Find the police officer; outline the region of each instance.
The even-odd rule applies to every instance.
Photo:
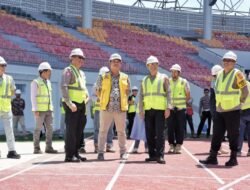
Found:
[[[179,64],[175,64],[170,68],[172,77],[170,79],[170,84],[173,103],[172,101],[173,108],[170,111],[170,116],[168,119],[168,140],[170,147],[168,152],[171,153],[181,154],[181,147],[183,143],[184,137],[184,131],[186,124],[186,118],[185,114],[186,108],[186,103],[189,101],[190,97],[190,89],[188,81],[180,76],[181,72],[181,68]]]
[[[204,160],[200,160],[200,163],[205,164],[211,164],[216,165],[218,164],[217,157],[218,152],[221,146],[222,141],[226,130],[228,135],[230,148],[231,152],[229,161],[225,162],[225,166],[233,166],[238,165],[237,158],[238,139],[239,135],[240,117],[240,111],[241,103],[244,103],[247,97],[248,93],[247,82],[242,73],[238,70],[234,68],[237,61],[237,56],[234,52],[230,51],[225,53],[223,57],[223,63],[224,69],[218,74],[215,85],[216,109],[216,114],[214,120],[214,131],[212,140],[211,144],[210,155]]]
[[[61,87],[62,94],[63,100],[63,104],[65,111],[66,134],[65,149],[66,151],[65,162],[75,162],[86,161],[86,158],[79,155],[78,149],[80,148],[81,138],[83,131],[83,126],[85,126],[86,120],[86,108],[85,101],[87,101],[88,93],[86,86],[86,80],[84,72],[79,69],[84,64],[85,56],[80,48],[77,48],[72,50],[69,57],[70,59],[70,65],[64,69],[62,76]]]
[[[149,157],[144,160],[147,162],[152,161],[156,161],[161,164],[165,164],[164,155],[165,143],[164,128],[165,118],[168,118],[170,114],[171,102],[171,95],[169,85],[169,80],[167,76],[158,72],[158,68],[159,62],[156,56],[149,56],[146,62],[146,65],[150,73],[150,74],[143,79],[141,86],[139,100],[139,112],[142,118],[145,118],[145,123],[146,137],[148,145],[148,149]]]
[[[128,101],[129,106],[128,109],[128,115],[127,113],[128,119],[128,124],[127,128],[128,132],[127,135],[128,133],[128,138],[130,138],[131,133],[133,125],[136,112],[136,97],[138,92],[138,88],[135,86],[133,86],[132,90],[132,94],[129,96]]]
[[[38,66],[38,71],[40,76],[32,81],[31,86],[31,96],[32,110],[34,114],[36,126],[34,132],[33,136],[34,148],[34,154],[41,154],[42,152],[40,148],[40,133],[43,126],[43,124],[45,124],[46,132],[46,147],[45,152],[48,153],[57,153],[57,150],[54,150],[52,146],[53,126],[53,111],[52,92],[52,88],[51,83],[49,79],[50,79],[52,69],[49,63],[47,62],[43,62]]]
[[[2,120],[5,132],[8,149],[9,151],[7,155],[7,158],[19,159],[21,157],[15,150],[15,140],[13,130],[12,116],[11,105],[11,96],[13,96],[16,87],[13,78],[9,75],[5,74],[5,70],[7,65],[7,63],[4,58],[0,56],[0,119]]]

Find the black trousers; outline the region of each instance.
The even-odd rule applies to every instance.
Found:
[[[156,158],[162,157],[163,159],[164,155],[165,144],[164,127],[165,119],[163,110],[156,110],[152,109],[150,110],[146,110],[145,113],[145,126],[146,136],[148,147],[149,153],[149,157],[153,158],[154,157],[158,157]]]
[[[84,118],[85,116],[85,120],[82,127],[82,132],[80,140],[80,147],[78,148],[85,148],[85,139],[84,141],[85,135],[84,130],[87,122],[87,118],[85,114]]]
[[[208,137],[210,136],[211,122],[211,117],[212,119],[211,112],[209,111],[203,111],[202,114],[199,126],[198,125],[197,136],[200,136],[202,130],[204,126],[206,119],[208,119],[208,126],[206,136]]]
[[[186,114],[186,121],[187,121],[185,128],[185,133],[187,133],[187,122],[188,124],[190,128],[191,134],[194,134],[194,127],[193,122],[192,115],[190,115]]]
[[[128,120],[127,131],[127,136],[129,139],[132,131],[132,129],[133,125],[135,116],[137,114],[134,112],[130,113],[127,113]]]
[[[168,128],[168,140],[169,144],[174,144],[172,145],[178,144],[182,145],[183,143],[184,135],[184,131],[186,124],[186,122],[185,109],[181,110],[170,110],[170,115],[168,119],[167,118]]]
[[[217,151],[220,149],[224,136],[226,130],[227,132],[228,137],[229,141],[229,144],[231,151],[237,151],[238,147],[239,130],[240,124],[240,111],[238,110],[234,110],[236,111],[222,112],[216,112],[216,114],[214,120],[213,135],[211,145],[211,150],[216,151]]]
[[[65,145],[66,158],[71,158],[78,155],[78,150],[80,146],[80,143],[83,131],[83,127],[86,122],[85,110],[86,110],[85,104],[84,102],[81,104],[74,102],[73,103],[77,106],[77,110],[76,112],[72,112],[70,108],[64,102],[63,104],[65,111],[66,134]]]

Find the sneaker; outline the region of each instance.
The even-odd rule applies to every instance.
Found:
[[[138,153],[138,149],[137,148],[133,148],[132,153]]]
[[[7,155],[7,158],[16,159],[20,159],[21,157],[19,154],[18,155],[16,151],[9,151]]]
[[[170,147],[168,153],[174,153],[174,145],[172,144],[170,144]]]
[[[59,152],[58,151],[54,149],[51,147],[52,148],[47,148],[45,149],[45,153],[55,154]]]
[[[120,154],[120,159],[123,160],[127,160],[128,158],[128,157],[127,153],[124,153]]]
[[[174,153],[177,154],[181,154],[181,145],[179,144],[177,144],[174,149]]]
[[[102,161],[104,161],[104,154],[102,153],[98,153],[97,160]]]
[[[84,147],[82,147],[79,149],[79,153],[86,153],[86,151]]]
[[[106,152],[115,153],[115,148],[114,150],[113,146],[106,146]]]
[[[33,153],[36,154],[42,154],[43,152],[39,149],[41,148],[35,148]]]
[[[218,150],[218,155],[225,154],[226,154],[230,153],[222,148],[220,148],[219,152]]]

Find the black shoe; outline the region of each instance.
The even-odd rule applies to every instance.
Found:
[[[157,158],[153,157],[148,157],[150,158],[146,158],[145,161],[148,162],[157,161]]]
[[[232,151],[230,155],[230,157],[229,162],[228,160],[225,164],[225,166],[229,166],[230,167],[238,165],[237,158],[237,151]]]
[[[86,151],[84,147],[82,147],[79,149],[79,153],[86,153]]]
[[[35,148],[33,153],[36,154],[42,154],[43,152],[39,149]]]
[[[76,158],[77,157],[73,157],[71,158],[64,158],[66,159],[63,161],[67,162],[74,162],[76,163],[80,162],[80,159]]]
[[[157,163],[162,164],[166,164],[166,162],[163,157],[161,157],[157,159]]]
[[[87,159],[88,158],[82,157],[79,155],[78,155],[75,157],[79,159],[79,160],[83,162],[87,160]]]
[[[200,163],[207,165],[207,164],[214,165],[218,165],[217,154],[218,154],[217,151],[215,151],[211,150],[210,153],[210,155],[205,159],[207,160],[199,160]]]
[[[7,155],[7,158],[16,159],[20,159],[21,157],[19,154],[18,155],[16,151],[9,151]]]
[[[102,153],[98,153],[97,160],[102,161],[104,161],[104,154]]]

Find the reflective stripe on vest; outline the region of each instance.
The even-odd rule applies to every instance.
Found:
[[[38,87],[38,91],[36,97],[37,107],[37,111],[53,111],[52,96],[52,89],[51,84],[49,80],[47,80],[47,85],[42,78],[38,78],[34,80],[37,83]]]
[[[164,78],[162,74],[158,73],[157,72],[156,78],[152,81],[151,82],[150,76],[146,76],[142,81],[143,99],[144,110],[148,110],[152,109],[159,110],[165,110],[167,106],[167,102],[166,93],[164,90],[163,86],[164,82]]]
[[[100,96],[100,109],[102,110],[106,110],[107,108],[107,106],[110,100],[110,96],[112,81],[111,73],[107,73],[102,76],[102,86]],[[128,75],[127,75],[124,73],[120,72],[119,78],[119,82],[120,98],[121,111],[127,111],[128,109],[128,99],[127,95],[128,85]]]
[[[82,75],[80,71],[79,71],[72,65],[71,64],[69,68],[70,68],[75,78],[76,83],[70,84],[68,86],[69,97],[71,101],[79,103],[83,103],[86,99],[87,96],[86,91],[86,82]]]
[[[248,95],[245,102],[242,104],[241,109],[243,110],[250,109],[250,82],[248,81],[247,80],[248,94]]]
[[[134,104],[130,105],[127,106],[129,106],[128,109],[128,113],[132,113],[136,112],[135,98],[136,97],[132,96],[132,101],[134,101]]]
[[[11,111],[11,77],[5,74],[3,74],[2,79],[3,77],[2,81],[3,80],[1,85],[0,86],[0,111],[4,112],[8,112]]]
[[[177,81],[174,82],[172,78],[170,78],[170,83],[172,98],[173,107],[176,107],[180,109],[185,109],[186,107],[186,95],[185,90],[186,80],[180,77],[179,77]]]
[[[225,79],[223,81],[224,75],[224,70],[221,71],[218,75],[215,86],[216,100],[216,108],[220,107],[219,106],[225,111],[229,111],[236,110],[240,109],[240,90],[238,89],[233,89],[232,87],[236,74],[238,70],[236,69],[234,69],[228,73]]]

